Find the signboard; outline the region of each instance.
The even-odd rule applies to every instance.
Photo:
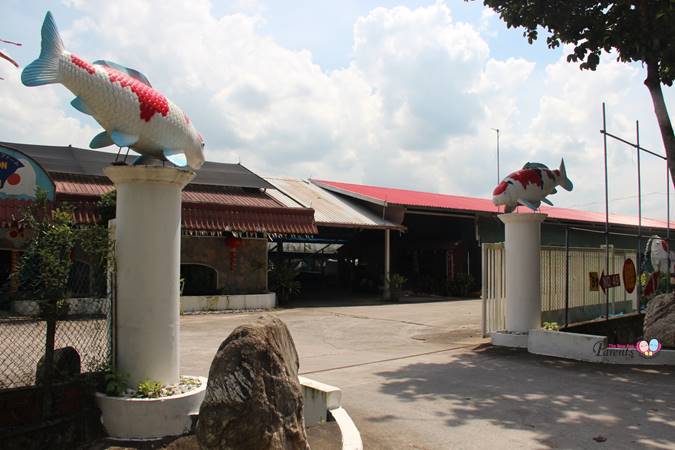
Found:
[[[599,280],[598,273],[596,272],[589,272],[589,286],[590,286],[589,290],[592,291],[599,291]]]
[[[16,150],[6,147],[0,146],[0,201],[4,199],[12,199],[31,200],[35,198],[36,189],[40,187],[46,191],[49,200],[53,200],[55,191],[54,184],[49,176],[38,163],[26,155]]]
[[[635,265],[632,260],[629,258],[624,261],[622,273],[624,282],[624,287],[627,293],[630,294],[634,291],[637,281],[637,274]]]
[[[604,293],[608,288],[617,287],[621,285],[621,280],[619,274],[615,274],[605,275],[604,271],[600,277],[599,284],[602,289]]]

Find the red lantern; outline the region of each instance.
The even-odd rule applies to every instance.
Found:
[[[225,240],[226,247],[230,249],[230,269],[232,272],[236,271],[237,265],[237,248],[243,244],[242,240],[233,236],[228,236]]]

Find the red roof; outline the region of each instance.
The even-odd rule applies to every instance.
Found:
[[[196,231],[217,232],[230,231],[240,231],[276,234],[317,234],[318,230],[314,222],[314,211],[310,209],[292,208],[238,206],[188,203],[183,205],[182,212],[182,226],[186,229]]]
[[[261,190],[232,187],[204,185],[188,185],[182,194],[182,227],[188,231],[205,232],[242,232],[280,234],[317,234],[318,230],[314,221],[314,210],[307,208],[287,208]],[[62,173],[50,173],[55,182],[57,203],[67,203],[73,207],[74,221],[79,224],[96,224],[100,219],[96,203],[101,195],[115,188],[107,177]],[[7,199],[0,202],[0,227],[16,227],[23,215],[23,211],[32,201]]]
[[[391,204],[412,207],[443,209],[471,212],[498,213],[502,212],[489,200],[481,198],[458,196],[417,191],[322,180],[310,180],[314,183],[329,190],[367,201],[382,204]],[[594,223],[605,223],[605,214],[601,213],[562,208],[544,206],[539,210],[554,219]],[[631,226],[638,226],[638,217],[613,214],[609,214],[609,222],[613,224]],[[667,222],[642,217],[642,226],[656,228],[668,228]],[[519,208],[520,212],[529,212],[528,208]]]
[[[235,205],[222,205],[198,203],[183,203],[181,220],[183,228],[188,231],[205,232],[239,232],[304,235],[309,234],[317,234],[318,230],[313,220],[314,210],[302,208],[258,207]],[[23,211],[33,202],[25,200],[8,200],[0,201],[0,227],[21,229],[22,225],[20,221],[23,216]],[[66,202],[73,207],[74,222],[78,224],[96,224],[100,219],[95,200],[83,201],[73,201],[69,200],[59,200],[58,204]]]
[[[205,203],[261,207],[278,208],[284,206],[260,190],[248,189],[237,187],[231,187],[208,185],[189,184],[182,192],[182,202]],[[75,199],[78,195],[93,198],[97,198],[115,188],[112,183],[107,177],[64,173],[50,173],[55,183],[57,195],[62,198],[66,197]]]

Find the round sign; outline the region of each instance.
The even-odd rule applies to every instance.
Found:
[[[637,275],[635,266],[632,260],[629,258],[624,261],[623,268],[623,274],[624,286],[627,293],[632,293],[636,287]]]

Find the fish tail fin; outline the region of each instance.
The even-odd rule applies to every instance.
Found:
[[[561,159],[560,168],[559,167],[560,173],[560,179],[561,177],[560,185],[562,188],[568,191],[572,191],[573,189],[573,184],[571,180],[567,177],[566,170],[564,162],[564,159]]]
[[[51,12],[47,12],[41,30],[41,49],[40,56],[23,70],[21,77],[23,84],[27,86],[36,86],[60,82],[59,63],[59,59],[65,49]]]

